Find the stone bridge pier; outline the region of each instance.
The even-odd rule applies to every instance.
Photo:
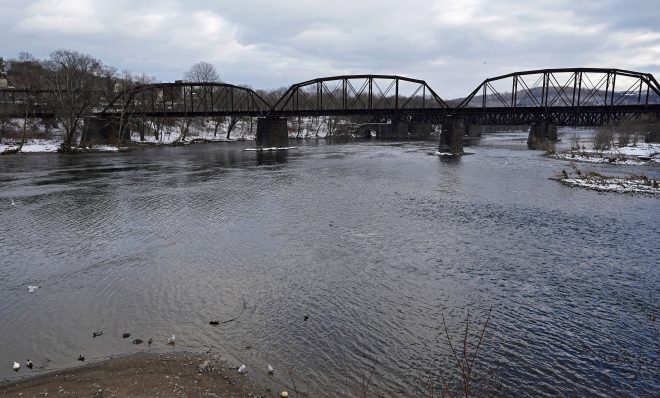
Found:
[[[381,139],[421,139],[428,138],[433,133],[433,125],[425,123],[411,123],[404,121],[399,121],[395,120],[390,123],[365,123],[361,125],[355,130],[355,134],[360,137],[367,138],[371,138],[371,133],[375,133],[376,138]]]
[[[649,123],[648,127],[648,131],[646,135],[645,140],[647,143],[660,143],[660,117],[659,117],[653,122]]]
[[[443,120],[438,151],[444,153],[458,154],[463,154],[463,137],[469,134],[469,122],[465,118],[453,116],[448,116]]]
[[[529,148],[535,149],[540,147],[543,142],[556,142],[558,138],[557,133],[557,126],[549,121],[544,120],[539,122],[533,123],[530,127],[530,131],[528,137],[527,144]]]
[[[123,128],[119,128],[121,124],[119,116],[88,116],[83,119],[83,131],[80,144],[81,147],[88,147],[96,145],[124,145],[130,142],[130,133],[125,121]],[[121,131],[122,137],[119,137]]]
[[[289,147],[289,138],[288,133],[287,118],[283,117],[263,117],[257,119],[257,124],[256,143],[257,147],[262,147],[266,148],[275,147]]]

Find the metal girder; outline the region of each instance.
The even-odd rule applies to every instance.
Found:
[[[237,115],[264,116],[270,111],[271,105],[257,93],[249,88],[223,83],[197,83],[182,82],[178,83],[171,83],[140,85],[124,91],[118,94],[100,114],[115,114],[123,112],[127,112],[133,115],[160,115],[168,117],[179,116],[224,116]]]
[[[426,81],[393,75],[345,75],[314,79],[292,85],[277,102],[274,106],[272,111],[276,113],[286,112],[324,115],[328,114],[347,115],[357,112],[363,114],[378,113],[385,111],[393,115],[414,109],[428,111],[450,108],[428,85]]]
[[[546,69],[517,72],[486,79],[464,99],[460,103],[456,108],[482,108],[503,107],[514,108],[525,107],[529,108],[533,107],[544,108],[556,106],[567,106],[577,108],[596,105],[604,107],[623,105],[650,105],[660,103],[660,86],[652,74],[619,69],[589,68],[563,68],[559,69]]]
[[[627,116],[634,116],[646,113],[660,114],[660,86],[652,74],[616,69],[584,68],[561,69],[547,69],[518,72],[486,79],[456,107],[449,107],[425,81],[393,75],[350,75],[319,78],[292,85],[273,106],[251,89],[224,83],[198,83],[184,82],[141,85],[124,90],[111,99],[103,96],[93,113],[99,115],[126,114],[136,116],[167,117],[227,116],[269,116],[288,117],[311,116],[371,116],[380,120],[393,119],[441,123],[449,115],[458,115],[480,124],[525,124],[547,119],[559,125],[598,125]],[[49,116],[55,113],[54,92],[46,90],[36,91],[6,89],[0,91],[0,117],[22,117],[27,110],[30,116]]]

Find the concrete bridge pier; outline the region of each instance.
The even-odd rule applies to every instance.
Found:
[[[425,139],[430,137],[434,131],[433,124],[427,123],[411,123],[409,126],[409,138],[414,139]]]
[[[264,117],[262,118],[258,118],[257,125],[256,143],[257,147],[263,147],[267,148],[272,147],[289,147],[289,141],[287,119],[283,117]]]
[[[535,149],[539,147],[544,142],[556,142],[558,138],[557,133],[557,126],[554,124],[546,120],[534,123],[530,126],[530,130],[527,142],[529,148]]]
[[[377,129],[375,129],[376,133],[376,137],[379,139],[407,139],[409,135],[408,128],[409,130],[409,124],[403,121],[394,119],[389,123],[379,124]]]
[[[645,140],[647,143],[660,143],[660,119],[659,119],[654,122],[648,124],[648,131],[646,135]]]
[[[397,140],[402,139],[418,139],[427,138],[433,133],[433,125],[424,123],[411,123],[403,121],[396,121],[396,120],[389,123],[366,123],[361,125],[355,130],[355,134],[364,138],[370,138],[373,131],[378,139],[393,139]]]
[[[361,138],[368,139],[372,138],[372,133],[377,138],[381,136],[383,129],[389,128],[389,124],[385,123],[363,123],[356,128],[354,132],[355,135]]]
[[[81,137],[80,146],[85,147],[96,145],[123,145],[130,142],[130,133],[125,121],[122,129],[120,126],[120,118],[115,116],[88,116],[83,119],[83,132]],[[118,137],[121,131],[123,137]]]
[[[465,118],[453,116],[448,116],[443,122],[440,137],[439,147],[438,152],[457,154],[463,154],[463,137],[469,133],[469,124]]]

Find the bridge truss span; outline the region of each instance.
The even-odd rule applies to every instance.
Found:
[[[384,115],[391,116],[447,110],[449,107],[425,81],[394,75],[344,75],[310,80],[292,85],[283,95],[273,107],[273,114],[278,115],[294,114],[304,116],[331,115]]]
[[[551,109],[567,111],[576,111],[596,106],[600,111],[608,112],[617,108],[631,110],[652,105],[660,105],[660,86],[652,74],[619,69],[587,68],[563,68],[522,71],[486,79],[464,99],[457,105],[456,109],[472,109],[479,108],[489,112],[498,107],[516,114],[516,108],[535,108],[541,110]]]
[[[181,116],[266,116],[271,108],[270,104],[252,89],[224,83],[202,82],[178,82],[176,83],[150,84],[137,86],[119,93],[103,111],[102,114],[107,115],[123,113],[139,116],[158,116],[162,117]]]

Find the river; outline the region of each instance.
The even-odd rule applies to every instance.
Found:
[[[486,135],[459,160],[449,162],[432,155],[436,142],[352,142],[298,141],[295,149],[271,154],[242,151],[255,143],[242,142],[147,148],[109,154],[2,156],[0,164],[0,380],[76,365],[81,354],[89,360],[144,350],[168,352],[167,337],[176,334],[176,349],[225,351],[256,373],[271,363],[279,380],[290,385],[289,368],[299,390],[332,392],[356,391],[371,373],[370,390],[375,396],[421,396],[425,379],[446,380],[458,391],[459,376],[443,327],[443,316],[455,348],[462,350],[467,310],[470,314],[469,349],[472,353],[491,305],[492,312],[475,365],[475,396],[498,390],[500,396],[652,396],[658,392],[659,308],[660,215],[658,198],[595,192],[567,187],[549,178],[571,164],[547,158],[525,147],[526,132]],[[584,169],[660,174],[659,168],[585,164]],[[13,373],[11,363],[31,358],[36,370]],[[152,347],[131,344],[134,338],[154,340]],[[28,285],[41,287],[29,294]]]

